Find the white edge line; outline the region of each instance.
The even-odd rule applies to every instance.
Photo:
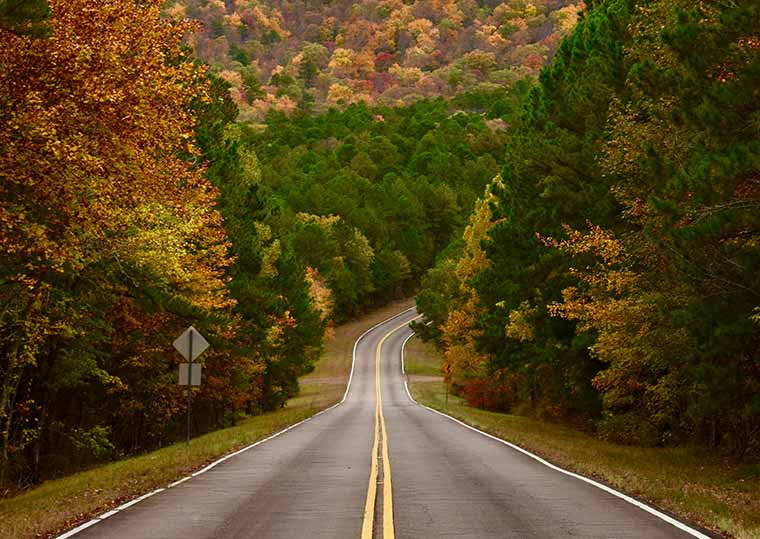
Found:
[[[341,401],[297,423],[287,427],[267,437],[226,455],[185,477],[171,483],[164,488],[160,488],[138,497],[115,508],[103,513],[80,525],[56,537],[55,539],[67,539],[123,510],[167,489],[172,488],[210,470],[219,464],[231,458],[279,436],[331,410],[344,403],[348,395],[352,381],[356,359],[356,353],[359,341],[376,328],[416,308],[413,306],[385,319],[363,332],[355,341],[352,353],[352,364],[347,386]]]
[[[391,317],[384,320],[373,326],[361,334],[356,340],[353,347],[352,358],[352,364],[350,374],[345,393],[340,403],[341,404],[345,401],[348,395],[350,388],[354,372],[354,368],[356,360],[356,353],[359,342],[369,333],[378,327],[405,314],[406,313],[415,309],[416,305],[398,313]]]
[[[554,470],[594,486],[627,502],[639,508],[685,532],[699,539],[712,539],[711,537],[656,509],[608,486],[555,465],[532,453],[514,444],[471,426],[458,419],[432,408],[418,403],[411,395],[408,386],[404,364],[405,347],[407,343],[416,333],[412,332],[402,343],[401,352],[401,367],[404,378],[404,387],[409,398],[413,403],[463,426],[464,427],[505,445],[529,457]]]
[[[100,519],[92,519],[63,534],[58,536],[57,539],[67,539],[84,530],[87,528],[100,522]]]

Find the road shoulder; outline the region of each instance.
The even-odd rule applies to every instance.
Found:
[[[248,418],[231,427],[211,432],[193,439],[189,447],[179,443],[152,452],[103,465],[59,479],[48,481],[12,498],[0,500],[0,538],[52,537],[88,522],[92,519],[190,476],[228,455],[262,441],[339,403],[345,392],[351,369],[353,344],[362,333],[382,321],[412,306],[412,300],[403,300],[391,304],[334,329],[334,333],[314,371],[302,379],[301,394],[288,402],[283,409]]]
[[[723,536],[751,539],[760,538],[760,469],[756,466],[730,462],[718,457],[706,455],[695,448],[645,448],[615,445],[565,426],[514,415],[475,409],[467,405],[462,398],[448,394],[442,381],[425,381],[416,376],[409,376],[409,389],[415,400],[496,437],[513,443],[560,467],[594,479],[687,521],[694,522]],[[424,368],[429,373],[431,358],[438,352],[413,337],[407,345],[406,356],[413,358],[427,357]]]

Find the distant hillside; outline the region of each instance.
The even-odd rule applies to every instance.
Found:
[[[407,104],[423,97],[446,96],[507,85],[526,76],[535,75],[555,50],[561,38],[573,27],[584,4],[578,0],[447,0],[328,0],[324,1],[302,0],[170,0],[165,7],[166,16],[201,20],[203,28],[189,39],[197,54],[234,86],[233,97],[240,107],[243,119],[260,119],[272,107],[289,113],[299,108],[323,109],[329,106],[363,101],[381,105]]]

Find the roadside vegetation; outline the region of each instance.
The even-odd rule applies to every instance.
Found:
[[[588,429],[607,441],[642,446],[696,446],[752,464],[760,461],[760,129],[760,34],[760,3],[755,0],[723,2],[595,0],[542,73],[507,132],[502,170],[475,207],[463,238],[448,248],[425,278],[416,302],[430,324],[417,330],[444,348],[450,389],[476,407],[527,414]]]
[[[738,462],[692,446],[651,448],[618,445],[565,425],[543,421],[524,416],[490,411],[470,406],[463,397],[447,394],[443,380],[435,381],[409,375],[409,388],[412,395],[420,403],[443,412],[479,429],[524,448],[559,466],[595,479],[671,513],[709,529],[739,539],[760,539],[760,466]],[[421,364],[409,361],[413,357],[426,358],[424,372],[441,372],[443,357],[432,345],[423,343],[415,336],[407,345],[404,364]]]
[[[177,385],[179,357],[170,344],[191,324],[212,344],[202,357],[203,384],[194,390],[193,433],[199,435],[232,425],[244,417],[279,409],[288,399],[299,396],[299,378],[311,371],[325,344],[328,328],[412,293],[440,250],[461,232],[474,201],[499,169],[506,123],[528,81],[516,81],[511,89],[490,87],[447,103],[444,99],[416,100],[412,107],[370,107],[362,103],[314,117],[307,110],[270,112],[261,124],[242,123],[228,84],[195,57],[185,38],[198,28],[192,21],[161,17],[162,0],[33,0],[0,2],[0,197],[0,385],[0,497],[92,466],[170,445],[184,437],[185,389]]]
[[[441,354],[435,347],[428,343],[421,341],[418,337],[414,337],[406,343],[404,354],[404,370],[407,375],[411,377],[435,377],[443,381],[442,363]]]
[[[235,446],[323,407],[339,398],[357,327],[337,325],[418,291],[419,334],[444,350],[446,390],[471,406],[570,425],[605,442],[681,451],[696,446],[753,477],[760,455],[760,8],[758,0],[715,2],[685,0],[383,1],[319,3],[307,7],[280,1],[132,0],[0,0],[0,367],[0,495],[20,504],[39,484],[122,458],[126,467],[183,439],[186,393],[176,382],[180,358],[170,344],[191,323],[212,343],[203,356],[203,385],[193,391],[197,460],[166,465],[165,471],[191,468],[216,453],[213,430],[245,426]],[[437,377],[430,356],[420,353],[409,361],[411,376]],[[133,492],[105,490],[93,509]]]
[[[226,454],[252,443],[311,416],[341,400],[351,368],[353,345],[357,338],[367,329],[402,310],[411,306],[412,302],[408,300],[394,303],[351,322],[334,328],[333,334],[313,372],[302,380],[302,388],[299,396],[288,401],[284,408],[241,420],[238,424],[192,439],[189,447],[180,442],[161,449],[94,468],[59,479],[48,481],[37,487],[25,491],[12,498],[0,500],[0,538],[15,539],[53,536],[142,494],[168,485]]]

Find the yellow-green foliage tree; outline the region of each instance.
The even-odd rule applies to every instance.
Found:
[[[479,312],[477,292],[473,289],[469,281],[475,275],[490,265],[481,246],[481,242],[488,239],[488,231],[493,226],[492,215],[489,205],[493,200],[488,195],[476,202],[474,211],[464,232],[464,247],[462,255],[457,262],[455,274],[458,285],[458,300],[449,310],[447,319],[441,330],[441,340],[444,347],[445,362],[443,367],[447,381],[456,390],[466,390],[468,383],[485,377],[485,357],[475,349],[475,339],[479,333],[475,325],[475,317]]]

